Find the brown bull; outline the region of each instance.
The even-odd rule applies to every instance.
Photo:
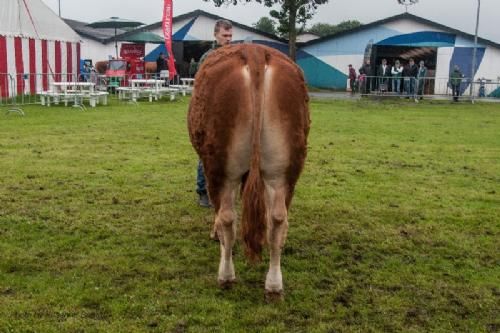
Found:
[[[156,62],[145,62],[145,73],[156,73],[157,71],[157,66]]]
[[[248,44],[242,44],[222,47],[208,56],[197,74],[188,116],[188,125],[191,142],[203,162],[210,198],[215,208],[216,215],[214,227],[220,240],[221,253],[218,276],[218,280],[221,285],[231,284],[235,279],[232,251],[236,236],[236,223],[235,198],[241,185],[243,206],[242,217],[242,234],[247,256],[252,260],[260,259],[262,249],[266,242],[270,249],[270,266],[266,277],[265,288],[268,293],[281,293],[283,289],[280,261],[281,251],[287,235],[288,225],[288,209],[291,202],[295,186],[304,165],[310,121],[308,106],[308,96],[302,72],[296,65],[280,52],[264,46]]]
[[[97,61],[94,65],[95,70],[100,74],[105,74],[106,71],[108,66],[108,61]]]

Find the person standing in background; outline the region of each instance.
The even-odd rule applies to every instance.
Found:
[[[425,79],[427,76],[427,68],[425,67],[425,63],[422,59],[419,63],[419,66],[417,76],[417,93],[420,99],[423,99],[423,97],[425,86]]]
[[[232,25],[229,21],[221,19],[216,21],[214,28],[214,32],[215,42],[213,47],[202,55],[198,64],[200,67],[208,55],[216,49],[223,46],[231,44],[232,38]],[[197,171],[196,191],[199,196],[198,204],[203,207],[209,208],[213,206],[210,201],[208,196],[208,192],[206,188],[206,182],[202,163],[199,159]]]
[[[163,52],[160,52],[160,53],[157,59],[156,60],[156,64],[157,66],[156,71],[159,79],[160,75],[160,72],[163,70],[167,70],[167,63],[164,55]]]
[[[352,64],[349,64],[348,69],[349,67],[349,76],[350,84],[351,94],[354,94],[356,90],[356,82],[357,76],[356,71],[353,67]]]
[[[190,78],[193,78],[195,76],[198,66],[198,65],[194,58],[191,58],[189,65],[188,73]]]
[[[378,69],[377,74],[379,86],[379,91],[382,92],[386,92],[388,89],[388,85],[389,79],[391,75],[390,67],[388,66],[387,61],[386,59],[382,59],[382,62]]]
[[[409,63],[405,66],[403,70],[404,86],[407,97],[408,98],[415,95],[415,87],[416,83],[415,83],[418,72],[418,68],[415,63],[413,58],[409,58]]]
[[[452,90],[453,100],[457,103],[461,94],[460,90],[462,81],[462,79],[464,76],[460,69],[458,65],[454,65],[454,70],[450,73],[449,84]]]
[[[403,70],[403,68],[399,60],[396,60],[394,65],[391,70],[391,74],[393,79],[392,82],[392,92],[395,93],[400,94],[401,90],[401,81]]]
[[[363,65],[359,70],[359,74],[364,76],[362,93],[363,93],[367,94],[371,92],[372,86],[373,73],[371,65],[371,61],[370,59],[366,59],[364,64]]]

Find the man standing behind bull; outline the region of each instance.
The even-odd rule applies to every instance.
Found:
[[[202,55],[199,61],[198,66],[200,66],[209,54],[214,50],[222,46],[230,44],[232,40],[232,25],[230,21],[224,20],[217,20],[214,27],[214,32],[215,42],[213,45],[213,47]],[[199,161],[197,171],[197,186],[196,191],[199,195],[199,199],[198,204],[203,207],[212,207],[208,195],[204,173],[202,163],[200,159]]]

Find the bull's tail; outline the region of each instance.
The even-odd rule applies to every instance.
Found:
[[[247,53],[242,57],[246,61],[248,72],[249,70],[252,98],[252,113],[253,117],[252,138],[252,151],[249,174],[244,184],[242,195],[243,208],[242,209],[242,227],[241,225],[242,236],[245,246],[245,253],[248,259],[252,262],[260,261],[262,250],[266,240],[266,212],[265,189],[260,168],[260,160],[261,154],[260,150],[264,103],[265,99],[263,98],[264,88],[264,81],[266,65],[269,55],[255,52],[249,53],[247,48]]]

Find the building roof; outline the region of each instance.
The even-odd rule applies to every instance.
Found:
[[[242,29],[250,31],[254,33],[262,35],[268,38],[273,39],[280,42],[287,43],[288,41],[273,34],[268,33],[254,28],[240,23],[217,15],[198,9],[194,11],[173,17],[173,23],[192,18],[196,18],[200,16],[204,16],[210,18],[214,20],[224,19],[230,21],[233,25]],[[146,30],[150,30],[157,29],[162,27],[162,23],[161,21],[136,29],[142,31]]]
[[[324,42],[325,41],[337,38],[348,35],[354,33],[362,31],[387,23],[403,19],[408,19],[424,24],[429,25],[434,27],[445,31],[451,33],[461,36],[467,39],[474,39],[476,36],[464,32],[418,16],[408,13],[401,14],[366,24],[360,26],[352,29],[343,31],[336,33],[316,39],[310,41],[303,44],[303,46],[308,46]],[[483,38],[478,38],[478,43],[495,47],[500,48],[500,44]]]
[[[114,40],[115,30],[113,29],[92,28],[86,25],[89,23],[87,23],[70,19],[64,19],[65,22],[75,31],[81,36],[100,42],[104,44],[110,42]],[[117,36],[124,33],[126,31],[121,29],[117,29]]]
[[[114,29],[96,29],[87,26],[87,23],[70,19],[63,19],[67,24],[77,32],[80,36],[95,40],[104,44],[114,41]],[[287,43],[287,40],[251,27],[239,23],[201,10],[197,10],[173,17],[173,23],[192,18],[196,18],[200,16],[204,16],[216,20],[225,19],[231,22],[235,26],[256,33],[283,43]],[[161,21],[152,24],[143,26],[129,31],[117,29],[117,37],[118,39],[130,36],[138,32],[149,31],[163,27]]]

